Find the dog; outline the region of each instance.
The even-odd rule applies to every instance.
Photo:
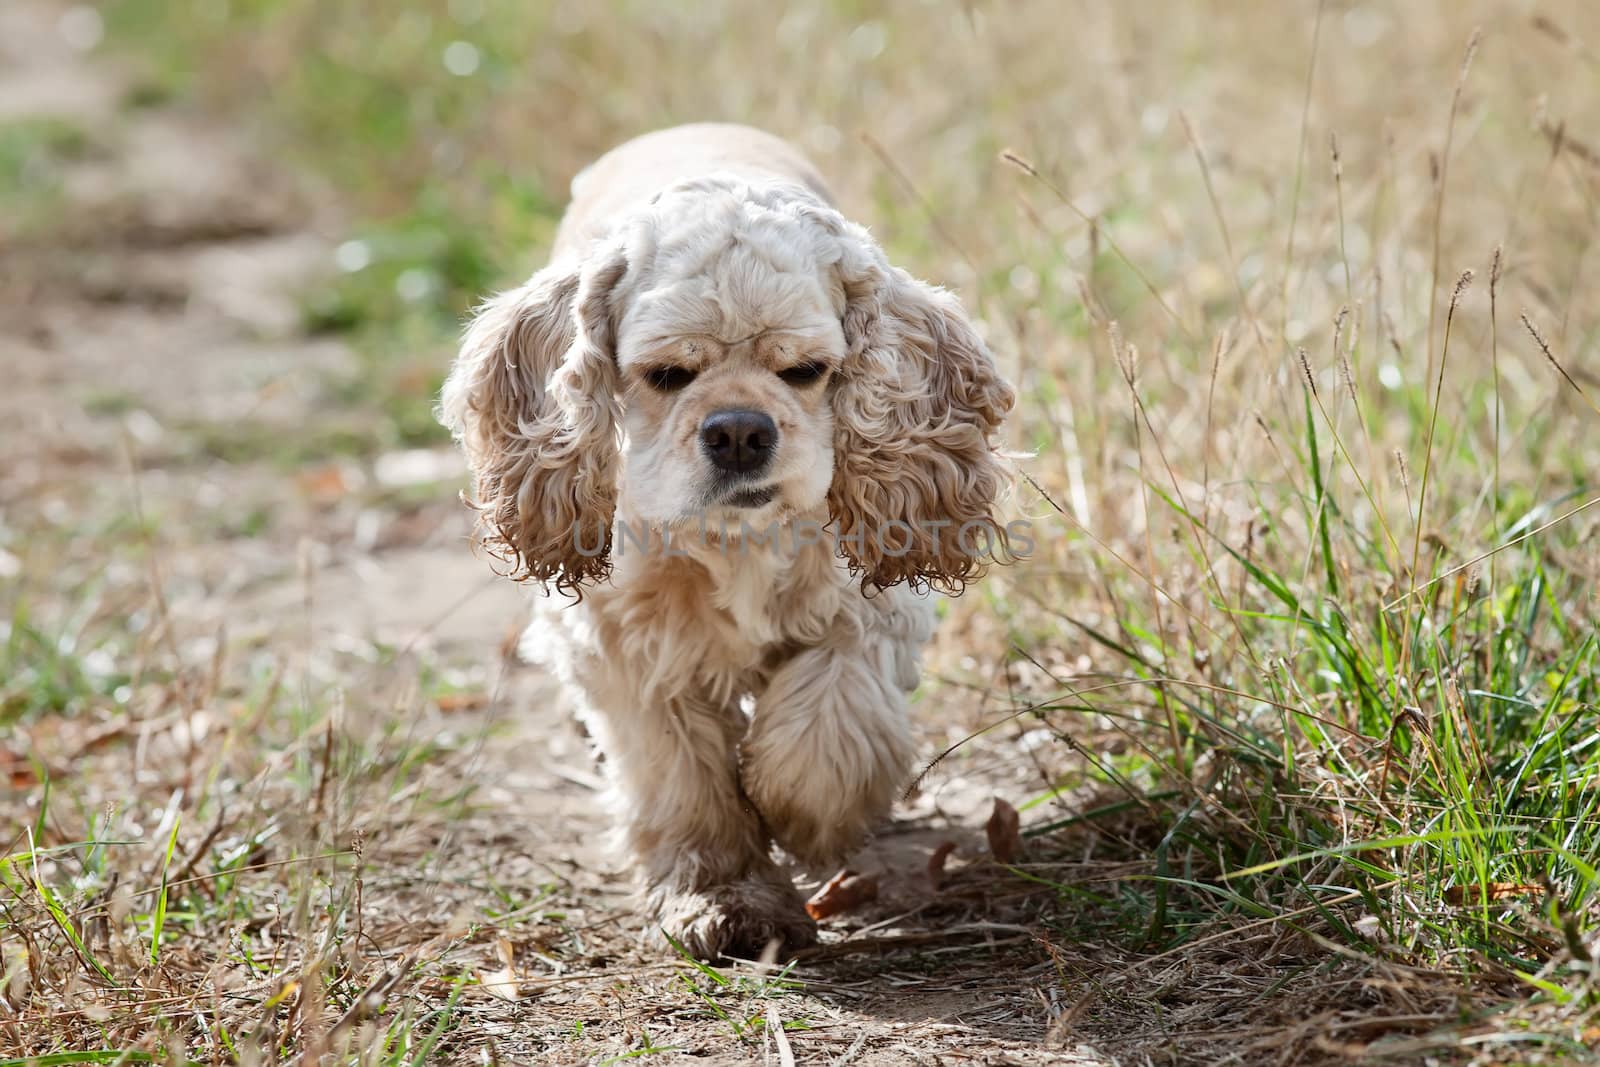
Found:
[[[613,149],[576,176],[547,267],[477,309],[441,393],[439,416],[466,452],[481,542],[511,577],[541,586],[522,651],[561,679],[600,754],[621,849],[640,880],[651,924],[700,958],[754,957],[777,942],[786,955],[815,941],[816,929],[772,845],[813,869],[841,862],[888,814],[914,758],[906,707],[934,621],[933,591],[956,593],[1008,550],[993,509],[1010,476],[997,436],[1015,395],[956,298],[892,266],[866,230],[841,216],[817,169],[786,141],[749,127],[700,123],[652,132]]]

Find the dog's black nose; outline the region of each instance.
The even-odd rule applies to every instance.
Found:
[[[769,462],[778,440],[778,429],[772,418],[762,412],[736,409],[712,412],[700,426],[700,438],[707,455],[715,466],[726,472],[744,474],[757,472]]]

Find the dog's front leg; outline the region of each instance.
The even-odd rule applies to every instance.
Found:
[[[907,692],[917,685],[919,651],[932,629],[932,604],[893,590],[878,602],[862,602],[858,612],[845,618],[823,644],[801,651],[776,670],[757,700],[756,714],[742,752],[742,783],[778,844],[803,862],[816,868],[841,862],[888,813],[907,778],[914,750],[907,715]]]
[[[623,698],[585,709],[584,718],[602,751],[624,853],[636,865],[653,922],[699,957],[710,959],[725,955],[757,958],[773,938],[791,950],[814,942],[816,930],[790,880],[770,859],[768,836],[738,781],[737,745],[746,723],[739,710],[692,698],[677,698],[655,707],[639,699]]]

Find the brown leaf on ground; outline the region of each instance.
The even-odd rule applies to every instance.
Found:
[[[304,469],[296,475],[296,481],[299,488],[304,495],[316,502],[323,503],[330,503],[341,499],[348,494],[351,488],[343,470],[339,464],[329,463]]]
[[[35,766],[29,761],[8,749],[0,747],[0,772],[6,776],[11,787],[15,789],[24,789],[38,784],[39,780]]]
[[[443,693],[436,698],[436,704],[441,712],[448,713],[476,710],[485,707],[489,702],[489,695],[481,691]]]
[[[945,841],[940,844],[929,857],[926,869],[929,880],[935,890],[941,888],[945,879],[945,865],[947,860],[957,847],[955,841]]]
[[[1514,897],[1531,895],[1542,892],[1542,887],[1534,884],[1502,883],[1490,883],[1487,887],[1476,884],[1449,887],[1444,893],[1444,899],[1450,906],[1461,906],[1481,903],[1485,900],[1494,901]]]
[[[845,868],[831,878],[805,903],[805,911],[815,920],[820,920],[852,910],[877,898],[879,888],[876,878]]]
[[[1020,817],[1016,809],[1003,799],[996,797],[992,813],[986,824],[986,833],[991,853],[996,861],[1003,864],[1011,863],[1024,852],[1020,831]]]

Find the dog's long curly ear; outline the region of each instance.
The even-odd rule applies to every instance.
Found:
[[[954,296],[889,265],[866,233],[851,225],[842,236],[845,246],[838,269],[845,296],[843,323],[849,353],[835,380],[833,399],[836,468],[828,497],[841,548],[866,587],[882,588],[905,582],[958,592],[991,560],[1008,554],[1005,530],[994,518],[992,506],[1009,477],[994,436],[1016,398]]]
[[[627,268],[620,248],[613,248],[577,265],[555,264],[536,274],[526,285],[491,298],[475,315],[441,395],[439,417],[464,447],[474,482],[473,505],[479,513],[480,532],[491,553],[511,567],[510,577],[548,582],[569,592],[608,575],[619,449],[618,371],[613,344],[611,292]]]

